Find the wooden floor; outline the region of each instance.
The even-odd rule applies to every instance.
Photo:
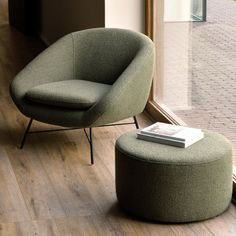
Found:
[[[236,235],[236,208],[231,204],[228,210],[220,216],[200,223],[184,224],[162,224],[146,222],[131,217],[122,212],[117,203],[115,191],[114,174],[114,143],[117,137],[127,131],[135,128],[131,126],[104,128],[98,128],[94,130],[95,159],[95,166],[89,166],[89,147],[84,134],[80,131],[71,131],[46,134],[37,134],[30,136],[23,151],[17,148],[22,132],[28,121],[16,108],[10,98],[8,90],[10,83],[17,72],[29,61],[43,49],[43,45],[35,39],[26,37],[9,26],[7,20],[7,0],[0,0],[0,236],[25,235],[29,236],[36,235],[42,236],[93,235],[182,235],[218,235],[223,236]],[[142,126],[151,123],[144,114],[138,117]],[[37,129],[48,127],[36,122],[32,128]]]

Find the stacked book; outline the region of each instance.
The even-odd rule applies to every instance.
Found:
[[[188,127],[180,126],[158,122],[150,126],[140,130],[137,134],[137,138],[140,139],[148,141],[153,142],[170,145],[180,147],[186,148],[196,142],[200,140],[204,137],[204,134],[201,129],[192,128]]]

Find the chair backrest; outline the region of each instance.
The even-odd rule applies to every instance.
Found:
[[[75,78],[97,82],[109,84],[113,84],[131,62],[139,51],[140,50],[147,45],[150,45],[150,40],[145,36],[143,34],[123,29],[101,28],[96,28],[72,33],[74,45],[75,74]]]

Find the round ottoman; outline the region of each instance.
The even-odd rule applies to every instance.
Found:
[[[230,142],[222,135],[205,131],[205,138],[185,149],[136,139],[136,130],[127,133],[118,138],[115,149],[116,163],[115,161],[116,181],[116,191],[118,200],[122,208],[134,215],[152,220],[164,222],[192,222],[207,219],[218,215],[227,209],[231,200],[232,194],[232,148]]]

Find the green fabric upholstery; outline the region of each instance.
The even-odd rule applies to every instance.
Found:
[[[43,84],[32,88],[28,90],[26,94],[26,98],[34,102],[65,108],[77,109],[81,109],[81,110],[89,108],[97,102],[104,96],[107,94],[111,86],[110,85],[83,80],[65,80],[67,81],[62,81]]]
[[[116,187],[117,197],[121,206],[127,211],[137,216],[153,220],[165,222],[188,222],[197,221],[210,218],[220,214],[228,208],[232,195],[232,147],[228,140],[220,134],[205,131],[205,138],[185,149],[136,139],[136,131],[132,131],[121,136],[116,143]]]
[[[143,34],[123,29],[113,29],[97,28],[72,33],[62,38],[47,49],[26,66],[16,77],[13,81],[10,87],[11,96],[19,109],[23,114],[36,120],[47,123],[69,127],[91,127],[114,122],[133,116],[143,111],[149,94],[154,68],[154,47],[152,41]],[[87,109],[70,109],[62,107],[58,107],[33,101],[31,91],[35,91],[36,87],[43,85],[68,80],[83,80],[110,85],[110,90],[101,97],[97,102]]]

